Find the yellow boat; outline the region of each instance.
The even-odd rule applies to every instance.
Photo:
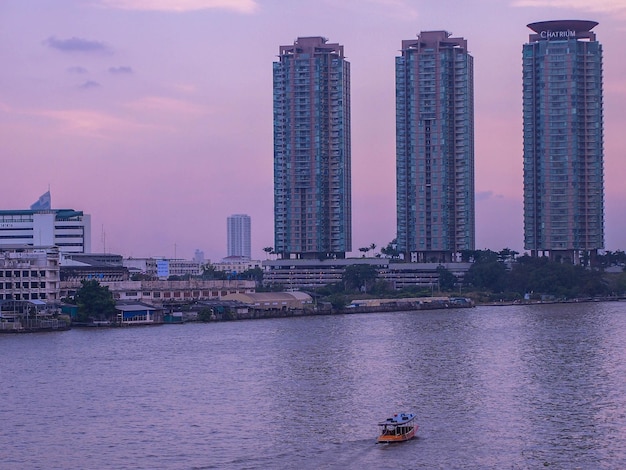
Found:
[[[384,443],[403,442],[409,440],[414,437],[418,428],[416,421],[416,415],[412,413],[400,413],[379,423],[380,433],[377,439],[377,443]]]

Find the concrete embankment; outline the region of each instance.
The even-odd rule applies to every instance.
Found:
[[[0,334],[5,333],[32,333],[36,332],[59,331],[69,330],[71,327],[70,323],[63,320],[54,319],[42,320],[29,320],[21,319],[23,320],[5,321],[0,322]]]
[[[347,307],[340,309],[333,308],[329,305],[322,307],[318,306],[304,309],[285,309],[281,310],[247,309],[212,314],[211,321],[228,321],[254,319],[281,318],[304,316],[350,314],[358,314],[388,312],[413,311],[445,309],[470,308],[475,306],[471,299],[462,298],[449,298],[387,299],[370,299],[358,301],[354,301]]]

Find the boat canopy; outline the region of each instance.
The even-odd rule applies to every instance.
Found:
[[[379,423],[379,426],[404,424],[414,419],[416,415],[412,413],[399,413],[401,414],[396,414],[392,417],[384,421]]]

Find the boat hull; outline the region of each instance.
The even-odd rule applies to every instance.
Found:
[[[415,436],[417,430],[417,426],[414,426],[411,431],[407,433],[398,435],[380,435],[377,439],[377,443],[386,443],[403,442],[407,441],[411,439]]]

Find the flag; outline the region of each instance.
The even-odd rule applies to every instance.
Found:
[[[47,192],[40,196],[38,200],[33,204],[30,207],[31,210],[51,210],[51,198],[50,191],[47,191]]]

